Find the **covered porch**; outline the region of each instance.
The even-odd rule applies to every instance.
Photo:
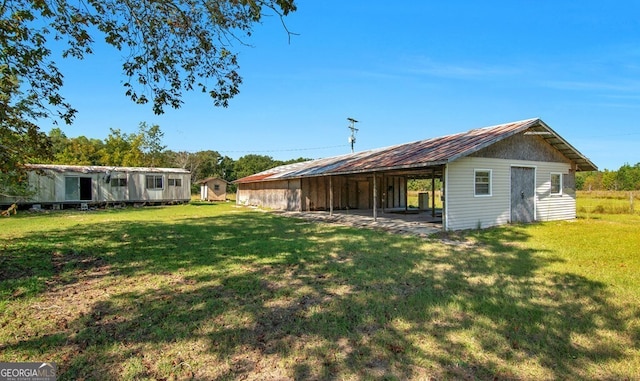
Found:
[[[384,216],[388,219],[401,219],[419,222],[442,224],[442,208],[436,208],[435,188],[437,179],[444,191],[444,165],[416,169],[379,172],[367,172],[302,178],[300,183],[301,195],[300,211],[304,212],[323,211],[331,215],[349,215],[363,217],[369,216],[375,221],[380,217]],[[410,205],[408,183],[412,179],[425,180],[431,184],[431,191],[421,195],[414,205]]]

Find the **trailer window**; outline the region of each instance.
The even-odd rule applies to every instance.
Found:
[[[169,180],[168,178],[168,185],[170,186],[181,187],[182,185],[181,179],[174,179],[170,178]]]
[[[127,185],[127,179],[125,178],[111,178],[110,183],[111,186],[114,187],[126,187]]]
[[[149,189],[163,189],[163,176],[161,175],[147,175],[146,178],[146,188]]]

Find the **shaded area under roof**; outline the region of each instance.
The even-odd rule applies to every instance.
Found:
[[[593,163],[561,137],[539,118],[525,120],[476,129],[465,132],[377,149],[281,166],[236,180],[235,183],[247,183],[260,181],[289,179],[307,177],[330,175],[339,175],[392,170],[427,168],[447,164],[485,148],[511,136],[524,132],[539,136],[569,159],[576,163],[579,170],[584,171],[592,171],[598,169]]]

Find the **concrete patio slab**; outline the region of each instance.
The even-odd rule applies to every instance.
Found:
[[[304,219],[310,221],[328,223],[340,225],[386,231],[398,234],[412,235],[422,237],[427,237],[432,234],[437,233],[442,231],[442,219],[438,213],[434,219],[430,211],[425,211],[409,210],[405,212],[400,210],[394,211],[378,211],[377,218],[374,219],[371,210],[341,210],[335,211],[331,214],[327,211],[311,211],[307,212],[287,211],[273,211],[273,212],[284,216]]]

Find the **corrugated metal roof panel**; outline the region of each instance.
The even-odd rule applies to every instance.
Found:
[[[535,118],[472,130],[465,132],[383,148],[278,167],[250,176],[235,181],[239,183],[327,175],[331,175],[404,169],[435,166],[448,163],[478,151],[506,138],[527,130],[539,131],[549,135],[541,135],[550,144],[576,162],[581,170],[590,171],[598,168],[539,119]]]

